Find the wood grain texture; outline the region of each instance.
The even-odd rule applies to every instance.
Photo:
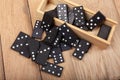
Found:
[[[120,9],[119,0],[113,0],[113,2],[115,6],[116,10],[118,13],[118,17],[120,17],[120,12],[119,7]]]
[[[2,24],[0,29],[2,29],[1,34],[2,49],[3,53],[4,64],[6,80],[40,80],[41,78],[39,70],[39,66],[31,61],[31,60],[26,58],[22,56],[18,53],[10,49],[11,46],[17,36],[20,31],[22,31],[30,35],[31,35],[32,31],[32,28],[29,17],[30,14],[28,12],[29,9],[28,8],[27,1],[25,0],[11,0],[13,1],[7,0],[2,0],[0,4],[1,5],[3,6],[1,7],[0,8],[1,11],[2,15],[1,13],[2,18],[0,18],[0,23],[2,20]]]
[[[118,79],[120,76],[120,71],[118,70],[120,70],[119,66],[120,68],[119,62],[120,56],[119,52],[120,48],[118,44],[120,43],[119,41],[120,39],[119,35],[120,36],[118,31],[120,31],[120,29],[119,25],[118,25],[113,38],[112,41],[111,47],[110,45],[107,49],[103,50],[101,50],[93,45],[92,49],[90,49],[90,51],[85,56],[83,60],[81,61],[83,61],[85,65],[84,65],[81,63],[77,61],[73,64],[78,64],[84,68],[80,69],[84,71],[78,71],[76,68],[76,73],[78,73],[79,72],[81,74],[80,72],[84,72],[87,73],[82,76],[84,77],[80,77],[78,74],[78,79],[86,79],[84,78],[89,79],[86,77],[90,77],[88,78],[94,80],[101,79],[99,80],[104,79]],[[92,1],[86,0],[81,0],[79,3],[85,6],[90,8],[90,9],[95,11],[97,12],[99,10],[103,12],[106,16],[114,20],[119,21],[118,15],[117,13],[117,9],[116,11],[115,6],[112,0],[90,0]],[[85,69],[85,70],[82,69],[86,68]],[[74,59],[73,60],[74,62]]]
[[[90,9],[96,12],[99,10],[101,11],[108,17],[119,22],[119,23],[116,28],[112,42],[111,46],[110,46],[106,49],[102,50],[93,45],[89,52],[84,56],[83,60],[80,61],[72,56],[74,49],[63,52],[63,55],[65,59],[65,63],[59,64],[64,67],[63,73],[61,77],[60,78],[50,75],[46,73],[42,72],[39,71],[39,66],[31,61],[30,59],[27,59],[23,57],[16,52],[10,49],[11,44],[13,43],[17,35],[20,31],[22,31],[31,35],[32,31],[32,27],[30,19],[30,15],[28,9],[27,1],[25,0],[2,0],[0,4],[0,11],[1,9],[0,18],[0,28],[1,40],[3,57],[4,61],[4,65],[6,80],[40,80],[41,78],[44,80],[114,80],[112,79],[116,80],[120,79],[120,45],[119,47],[120,41],[120,33],[119,35],[120,27],[120,13],[119,8],[120,10],[120,4],[119,6],[120,1],[118,0],[71,0],[72,1],[79,3],[79,4],[89,8]],[[40,0],[27,0],[30,1],[32,5],[28,7],[32,9],[31,14],[32,21],[35,20],[36,20],[36,12],[34,12],[34,10],[37,6],[38,5]],[[2,80],[4,79],[4,75],[2,74],[0,74],[0,80]],[[3,66],[0,62],[0,72],[3,71],[1,66]],[[34,5],[32,4],[33,2],[34,4]]]
[[[39,20],[39,17],[37,11],[37,7],[38,9],[40,2],[41,4],[41,0],[28,0],[29,8],[32,22],[33,27],[36,20]]]
[[[1,35],[0,38],[0,80],[4,80],[5,78],[4,70],[3,57],[2,49],[1,40]]]

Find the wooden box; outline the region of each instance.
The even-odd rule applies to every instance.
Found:
[[[111,25],[111,30],[107,40],[101,38],[97,36],[97,34],[100,28],[99,27],[95,29],[92,31],[87,31],[80,29],[75,26],[68,23],[67,22],[68,27],[70,27],[79,37],[89,41],[93,44],[101,48],[105,48],[110,45],[113,34],[114,33],[117,22],[114,21],[108,18],[106,18],[105,24],[109,25],[110,27]],[[68,6],[72,8],[73,7],[78,6],[82,6],[80,5],[68,0],[41,0],[41,2],[37,10],[37,11],[39,14],[40,15],[36,15],[40,17],[40,19],[42,19],[44,12],[47,11],[54,9],[57,5],[58,4],[64,3],[68,5]],[[89,18],[95,14],[97,12],[94,12],[84,7],[86,13],[88,18]],[[59,26],[63,24],[65,22],[56,18],[54,18],[55,22],[56,25]]]

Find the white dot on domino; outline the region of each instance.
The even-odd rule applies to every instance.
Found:
[[[54,62],[57,63],[57,61]]]
[[[43,51],[40,51],[41,54]]]
[[[12,46],[13,49],[15,49],[15,46]]]
[[[34,54],[34,52],[31,53]]]
[[[93,29],[93,27],[90,27],[90,29]]]
[[[32,58],[32,60],[35,60],[35,58]]]
[[[77,51],[79,51],[79,48],[77,48]]]
[[[79,60],[80,59],[83,57],[79,56]]]
[[[82,54],[84,54],[84,51],[82,51]]]
[[[35,55],[32,55],[32,57],[35,57]]]
[[[88,41],[86,44],[87,45],[89,45]]]
[[[16,45],[16,47],[19,47],[19,45]]]
[[[53,59],[56,60],[56,58]]]
[[[50,39],[50,37],[47,38]]]
[[[57,66],[54,66],[54,68],[57,68]]]
[[[67,32],[69,32],[69,29],[67,29]]]
[[[91,27],[93,24],[94,23],[90,23]]]
[[[82,15],[83,15],[83,12],[79,13]]]
[[[68,45],[64,44],[64,48],[65,47]]]
[[[63,6],[66,7],[66,5]]]
[[[45,48],[44,51],[47,51]]]
[[[81,6],[80,9],[83,9]]]
[[[21,36],[21,40],[22,39],[25,37]]]
[[[55,58],[56,56],[57,55],[52,56]]]
[[[54,71],[52,71],[52,74],[54,74]]]
[[[60,76],[60,73],[56,74],[59,76]]]
[[[83,29],[83,27],[79,27],[82,29]]]
[[[77,10],[77,8],[74,8],[74,10]]]
[[[60,61],[63,62],[62,58]]]
[[[81,45],[78,46],[81,47]]]
[[[20,45],[21,46],[23,46],[22,42]]]
[[[17,38],[17,40],[20,40],[20,38]]]
[[[94,26],[97,26],[96,22],[95,24],[94,22]]]
[[[70,39],[72,39],[71,35],[69,38]]]
[[[62,68],[59,69],[62,70]]]
[[[48,72],[51,72],[51,70],[48,70]]]
[[[62,56],[60,53],[59,56]]]
[[[74,53],[74,57],[75,56],[78,54]]]
[[[45,24],[44,20],[43,23],[44,24]]]
[[[101,17],[97,17],[98,21],[100,18]]]
[[[51,67],[54,65],[50,64]]]
[[[27,43],[24,45],[28,46],[30,44]]]
[[[65,35],[65,33],[61,33],[64,35]]]
[[[25,53],[21,51],[21,54],[23,54]]]
[[[44,66],[42,69],[43,70],[45,70]]]
[[[49,50],[50,50],[50,47],[46,48]]]
[[[52,53],[55,53],[55,51],[52,51]]]
[[[86,23],[87,27],[89,24],[90,23]]]
[[[91,19],[90,22],[93,22],[93,19]]]
[[[62,57],[59,58],[62,59]]]

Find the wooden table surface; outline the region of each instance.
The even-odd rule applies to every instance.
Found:
[[[111,80],[116,79],[114,80],[120,79],[120,32],[120,0],[71,0],[80,4],[81,5],[85,6],[92,10],[96,12],[99,10],[103,12],[107,17],[112,19],[118,22],[119,23],[116,28],[112,41],[112,43],[108,48],[103,50],[93,45],[89,52],[84,56],[83,60],[80,61],[73,57],[72,58],[72,54],[74,50],[70,50],[63,52],[64,58],[65,58],[65,62],[61,64],[60,65],[64,67],[63,75],[59,78],[45,73],[40,71],[40,66],[31,61],[31,60],[24,57],[20,55],[16,52],[10,49],[11,44],[13,43],[16,37],[20,31],[22,31],[30,35],[31,35],[32,31],[32,20],[35,13],[31,13],[31,16],[29,10],[30,6],[28,6],[28,1],[32,4],[34,4],[38,5],[41,1],[39,0],[1,0],[0,5],[0,80],[90,80]],[[33,7],[31,8],[36,8],[36,6],[31,6]]]

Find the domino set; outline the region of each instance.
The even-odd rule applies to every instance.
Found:
[[[67,4],[69,6],[68,11],[68,22],[65,23],[69,26],[67,27],[69,27],[73,30],[76,35],[78,35],[79,38],[81,38],[81,37],[86,40],[90,42],[94,45],[100,48],[104,49],[106,48],[111,44],[113,35],[117,24],[117,22],[111,19],[106,16],[105,21],[103,20],[105,25],[109,25],[110,29],[111,28],[109,32],[109,36],[108,34],[107,39],[104,39],[100,37],[97,35],[99,31],[100,28],[101,28],[100,26],[104,24],[97,24],[96,21],[100,21],[100,20],[104,19],[104,15],[103,16],[103,18],[99,19],[99,16],[97,20],[96,18],[94,22],[95,23],[89,22],[90,18],[92,19],[92,17],[97,13],[89,9],[84,6],[84,10],[79,10],[80,13],[76,13],[78,14],[82,17],[80,19],[80,17],[75,19],[79,19],[77,20],[74,19],[74,15],[77,15],[72,13],[74,12],[72,11],[76,12],[73,9],[74,7],[77,12],[77,7],[78,7],[81,5],[77,3],[69,0],[41,0],[41,3],[39,4],[39,8],[38,6],[35,16],[36,14],[36,18],[34,15],[32,21],[33,25],[35,22],[35,18],[42,20],[43,16],[45,12],[53,9],[56,8],[57,5],[60,4]],[[59,26],[63,24],[64,24],[65,21],[59,19],[55,17],[54,18],[55,25]],[[85,25],[86,22],[83,22],[83,20],[87,20],[87,22],[88,22],[86,26],[88,25],[89,27],[87,28],[92,30],[87,30],[85,26],[84,27],[83,24]],[[70,24],[74,21],[80,21],[81,19],[82,18],[82,23],[78,25],[78,23],[74,22],[74,25]],[[30,9],[30,11],[33,15],[34,14],[34,10]],[[94,29],[94,24],[95,26],[98,25],[99,27],[95,27]],[[81,13],[82,12],[86,13],[84,14],[86,15],[81,15],[84,13]],[[31,4],[30,4],[31,6],[33,5]],[[101,17],[102,15],[102,14],[100,15]],[[79,28],[81,27],[82,29]],[[82,26],[80,26],[81,24]],[[98,12],[99,14],[99,11]]]
[[[12,43],[11,49],[12,49],[18,52],[25,57],[30,58],[36,63],[43,66],[42,67],[41,70],[48,73],[53,75],[59,77],[62,75],[63,67],[59,66],[58,64],[65,62],[64,59],[64,55],[63,57],[62,52],[68,50],[72,48],[75,48],[75,52],[71,55],[79,60],[82,60],[83,56],[87,53],[90,48],[92,44],[88,41],[84,39],[77,36],[71,28],[66,24],[68,23],[72,25],[74,25],[78,28],[87,31],[91,31],[95,29],[95,28],[99,26],[100,28],[98,35],[98,37],[100,37],[107,40],[108,38],[108,36],[111,30],[111,27],[108,25],[104,24],[104,22],[106,19],[106,17],[99,11],[89,19],[88,20],[83,6],[79,6],[71,8],[66,4],[58,4],[56,8],[52,10],[48,11],[45,12],[43,17],[42,20],[43,21],[37,20],[36,21],[33,31],[32,36],[27,35],[26,33],[20,32],[17,37],[13,44]],[[63,21],[65,22],[63,24],[59,26],[55,25],[54,17],[55,17]],[[46,34],[45,38],[41,41],[44,30],[46,33]],[[55,63],[51,63],[47,60],[49,59],[53,59]]]

